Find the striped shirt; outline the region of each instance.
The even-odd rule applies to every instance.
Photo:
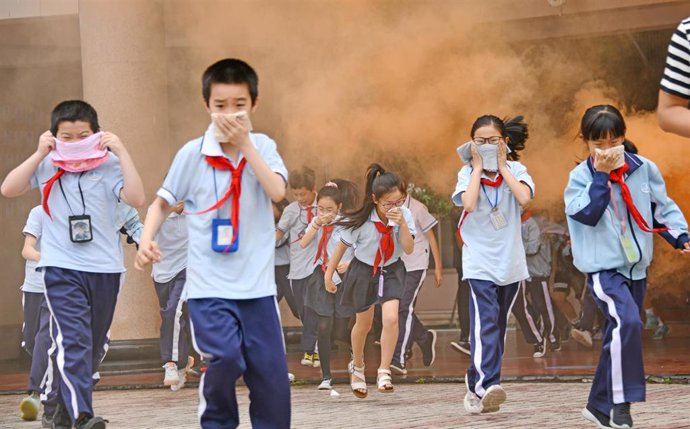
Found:
[[[670,94],[690,100],[690,16],[681,22],[673,34],[669,45],[665,68],[663,77],[661,81],[661,89]]]

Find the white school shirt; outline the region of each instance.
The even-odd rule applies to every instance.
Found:
[[[200,215],[187,214],[188,252],[186,279],[188,299],[207,298],[240,299],[251,299],[276,295],[274,270],[275,226],[271,201],[258,180],[251,165],[247,164],[242,174],[239,221],[239,247],[236,253],[220,253],[212,250],[212,220],[218,217],[218,210]],[[214,169],[205,161],[205,156],[224,156],[220,143],[215,138],[210,126],[203,137],[190,141],[178,151],[162,186],[156,194],[171,205],[184,200],[186,212],[193,213],[204,210],[216,204],[230,186],[231,174],[228,170],[215,170],[218,195],[214,187]],[[264,134],[250,133],[250,137],[259,154],[272,170],[287,180],[287,171],[273,140]],[[220,209],[220,217],[230,219],[232,203],[232,197]]]
[[[24,292],[33,293],[45,293],[45,286],[43,273],[36,271],[38,261],[27,260],[25,266],[25,277],[24,282],[20,289]],[[26,224],[22,231],[24,235],[32,235],[37,239],[35,248],[40,251],[41,247],[40,245],[41,241],[43,209],[40,205],[31,210],[27,219]]]
[[[161,226],[156,238],[161,254],[161,259],[159,263],[153,264],[152,271],[152,276],[155,282],[160,283],[166,283],[170,281],[178,274],[187,267],[188,239],[188,234],[186,222],[186,217],[173,212],[169,216]]]
[[[326,250],[329,260],[334,253],[338,243],[340,244],[343,227],[339,226],[335,226],[326,245]],[[340,262],[350,262],[354,256],[354,252],[352,247],[348,247],[342,257]],[[334,284],[338,285],[343,282],[337,270],[335,270],[331,280],[335,283]],[[321,227],[313,240],[317,242],[317,255],[318,253],[318,243],[320,242],[324,232],[323,227]],[[323,256],[317,260],[315,258],[315,267],[321,267],[323,260]],[[339,222],[343,217],[337,217],[333,223]],[[314,219],[311,223],[315,223]]]
[[[439,223],[429,212],[426,206],[419,201],[413,198],[408,195],[405,204],[409,209],[412,214],[418,234],[415,235],[414,246],[414,252],[408,255],[404,253],[401,257],[408,272],[428,269],[429,265],[429,242],[426,233]]]
[[[472,279],[490,281],[499,286],[508,285],[529,278],[524,247],[522,240],[520,206],[505,181],[497,189],[484,185],[484,190],[480,187],[477,205],[472,213],[463,212],[462,218],[461,234],[463,242],[462,259],[463,279]],[[451,200],[458,206],[462,207],[461,194],[467,190],[470,182],[472,167],[466,164],[459,172],[457,184]],[[525,167],[517,161],[508,161],[507,164],[510,171],[517,180],[528,185],[534,194],[535,186]],[[498,202],[497,206],[507,221],[507,226],[499,231],[495,229],[490,220],[491,204],[495,202],[498,191]],[[489,178],[483,174],[483,178]]]
[[[313,241],[305,248],[302,248],[299,242],[309,226],[307,219],[307,210],[299,205],[298,201],[294,201],[285,208],[276,228],[290,237],[289,241],[290,257],[290,270],[287,278],[293,280],[304,279],[312,274],[315,266],[314,259],[316,255],[318,244]],[[317,215],[317,209],[314,201],[312,208],[315,219]]]
[[[375,261],[376,255],[379,251],[381,235],[376,228],[375,223],[381,222],[375,208],[373,209],[367,221],[360,227],[355,229],[351,228],[342,230],[341,235],[341,241],[349,247],[354,247],[354,257],[363,263],[373,266]],[[393,239],[394,237],[394,251],[392,256],[389,260],[385,262],[384,266],[389,266],[398,260],[404,252],[401,244],[399,228],[394,228]],[[416,230],[414,220],[410,211],[407,207],[403,206],[400,208],[411,235],[416,236]]]
[[[53,219],[45,215],[42,222],[42,253],[38,267],[55,267],[93,273],[121,273],[125,271],[120,254],[121,250],[116,215],[120,192],[124,183],[119,161],[115,155],[109,152],[107,161],[95,169],[80,173],[65,172],[60,181],[66,195],[62,194],[59,181],[54,182],[49,198],[49,205]],[[78,185],[81,184],[87,214],[91,217],[93,240],[85,243],[73,243],[70,239],[68,217],[72,215],[82,215],[84,211]],[[41,162],[31,178],[31,188],[39,188],[42,194],[46,182],[57,172],[57,168],[52,164],[50,155]]]

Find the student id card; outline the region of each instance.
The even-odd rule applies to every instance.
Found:
[[[500,230],[507,227],[507,221],[501,211],[496,207],[491,210],[490,215],[490,220],[493,226],[496,230]]]
[[[638,262],[640,258],[635,244],[631,238],[622,234],[620,237],[621,244],[625,254],[628,263],[634,263]]]
[[[212,220],[212,248],[215,252],[224,253],[229,253],[236,252],[239,247],[239,231],[235,242],[233,243],[233,237],[234,229],[230,219],[223,219],[217,218]]]

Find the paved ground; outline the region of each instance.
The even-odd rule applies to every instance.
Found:
[[[311,385],[293,387],[293,428],[406,428],[592,428],[580,416],[580,410],[586,399],[589,385],[585,383],[508,383],[504,385],[509,400],[499,413],[476,416],[469,416],[462,407],[461,401],[465,386],[454,383],[436,383],[431,384],[399,384],[397,393],[384,395],[372,392],[366,400],[355,399],[343,385],[335,385],[341,396],[333,397]],[[198,427],[196,413],[198,399],[196,389],[190,388],[176,393],[163,389],[99,391],[95,395],[95,406],[98,413],[110,419],[109,429],[192,428]],[[648,402],[632,406],[636,428],[690,428],[690,385],[659,385],[648,385]],[[0,428],[32,429],[41,427],[37,422],[19,422],[17,415],[17,405],[22,397],[15,395],[0,396]],[[242,428],[249,428],[247,390],[240,388]]]

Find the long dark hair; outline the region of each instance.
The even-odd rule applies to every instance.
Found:
[[[351,228],[355,229],[361,227],[369,219],[371,212],[375,209],[374,196],[377,200],[386,194],[398,190],[405,195],[406,191],[406,183],[395,173],[386,171],[380,164],[374,163],[368,167],[366,175],[366,182],[364,202],[361,208],[349,214],[347,218],[338,224],[347,228]]]
[[[475,120],[471,130],[471,138],[474,138],[475,132],[480,128],[486,126],[491,126],[500,131],[502,137],[508,138],[507,146],[512,150],[507,156],[507,160],[518,161],[520,156],[518,152],[525,148],[526,141],[529,137],[528,126],[524,121],[524,117],[520,115],[510,118],[508,117],[501,119],[493,115],[483,115]]]
[[[317,202],[324,198],[330,198],[338,205],[342,204],[342,192],[336,182],[329,182],[320,189],[317,194]]]

